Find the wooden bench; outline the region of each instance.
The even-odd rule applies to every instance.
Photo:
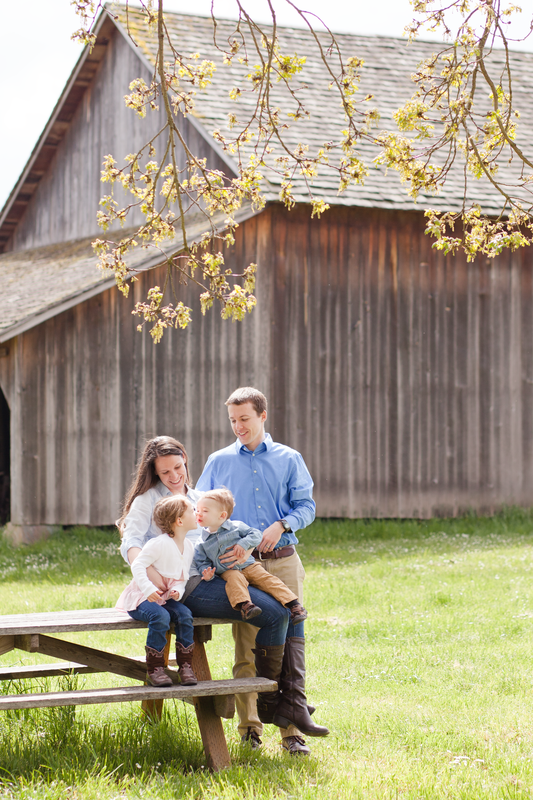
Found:
[[[197,686],[180,686],[176,671],[168,671],[174,682],[174,686],[160,687],[144,685],[92,690],[78,690],[7,695],[0,695],[0,710],[40,707],[86,705],[105,703],[142,701],[143,710],[150,715],[161,717],[164,699],[181,699],[194,704],[208,765],[213,771],[231,765],[222,724],[221,717],[230,718],[235,714],[234,695],[238,693],[274,691],[277,687],[276,682],[261,678],[250,678],[237,680],[212,680],[204,644],[212,638],[212,624],[229,624],[231,620],[195,618],[193,622],[195,643],[193,665],[198,681]],[[62,663],[0,669],[0,681],[11,681],[68,674],[99,673],[108,672],[143,682],[147,679],[144,659],[127,657],[61,639],[48,634],[75,632],[121,630],[147,627],[145,623],[131,619],[127,614],[113,609],[86,610],[0,616],[0,656],[15,649],[45,654],[58,659],[63,659]],[[168,635],[165,653],[167,662],[171,639]]]

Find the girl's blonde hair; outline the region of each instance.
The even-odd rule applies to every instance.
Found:
[[[191,483],[188,465],[188,457],[184,446],[177,440],[168,436],[158,436],[148,441],[138,462],[135,475],[131,485],[125,497],[121,515],[116,524],[120,532],[121,537],[123,536],[124,522],[136,497],[143,494],[158,483],[159,479],[155,471],[155,460],[161,456],[175,455],[183,458],[186,474],[186,490]]]
[[[183,516],[187,509],[191,504],[189,500],[183,495],[176,495],[163,498],[156,503],[153,514],[153,521],[162,532],[173,538],[174,536],[174,526],[177,520]]]

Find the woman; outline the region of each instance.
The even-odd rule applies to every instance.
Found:
[[[202,494],[191,488],[186,450],[180,442],[168,436],[160,436],[147,442],[138,464],[135,477],[125,499],[122,516],[117,522],[122,538],[120,551],[126,562],[130,564],[134,561],[147,541],[162,533],[153,522],[153,512],[157,501],[163,497],[173,495],[185,495],[194,503]],[[259,629],[256,639],[256,662],[258,674],[279,682],[282,668],[283,654],[290,613],[274,598],[258,589],[250,587],[251,601],[262,609],[262,613],[249,622]],[[200,576],[192,576],[195,568],[191,568],[191,574],[181,601],[195,616],[229,619],[242,622],[240,610],[232,608],[227,598],[224,581],[218,576],[208,582],[201,580]],[[258,698],[270,720],[280,699],[279,692],[261,694]],[[147,575],[150,581],[160,589],[164,589],[162,578],[153,567],[147,567]],[[200,539],[201,527],[186,534],[195,543]],[[251,551],[246,551],[245,561]]]

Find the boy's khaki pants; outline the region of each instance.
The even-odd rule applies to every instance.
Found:
[[[237,569],[228,570],[220,574],[226,582],[226,591],[230,604],[234,609],[239,603],[252,601],[247,587],[251,585],[264,591],[272,596],[283,605],[298,599],[296,595],[292,592],[280,578],[267,572],[258,562],[241,570]]]
[[[255,639],[258,629],[247,623],[234,623],[232,627],[235,644],[235,661],[233,669],[233,678],[255,677],[254,656],[251,649],[255,647]],[[305,571],[298,554],[295,553],[289,557],[280,559],[270,559],[260,562],[263,568],[283,581],[297,596],[299,602],[303,604],[303,583],[305,576]],[[247,735],[248,726],[261,735],[263,727],[257,715],[256,702],[257,694],[236,694],[236,706],[239,719],[238,729],[241,736]],[[298,729],[292,725],[285,729],[280,729],[282,738],[299,734]]]

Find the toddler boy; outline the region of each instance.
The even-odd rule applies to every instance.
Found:
[[[194,563],[203,580],[209,581],[218,573],[226,582],[226,591],[231,607],[240,609],[243,620],[248,620],[261,614],[261,608],[253,604],[247,586],[251,585],[262,590],[271,595],[291,611],[291,623],[297,624],[307,619],[307,612],[299,602],[297,596],[278,578],[269,573],[251,556],[242,564],[236,564],[230,569],[220,561],[220,557],[230,548],[236,546],[234,552],[241,559],[248,549],[257,547],[262,538],[262,533],[242,522],[228,519],[234,510],[234,497],[228,489],[214,489],[203,494],[196,504],[196,512],[198,523],[206,529],[203,539],[195,548]]]

